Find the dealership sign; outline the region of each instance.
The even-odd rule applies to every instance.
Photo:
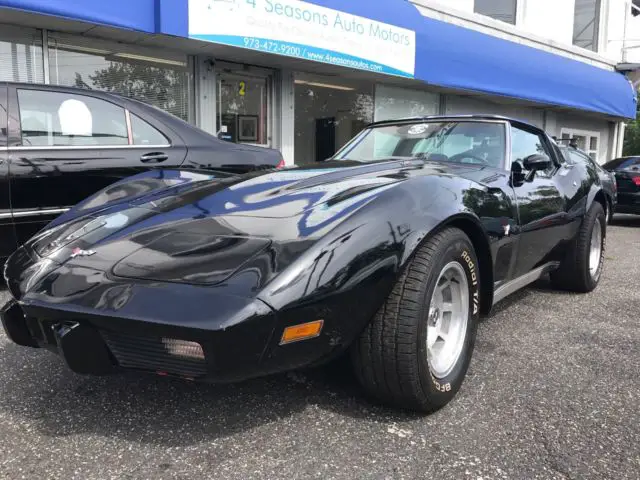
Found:
[[[297,0],[189,0],[189,37],[222,44],[375,72],[413,78],[415,69],[415,32],[402,28]]]

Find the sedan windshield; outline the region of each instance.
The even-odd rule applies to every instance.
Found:
[[[436,161],[476,164],[500,168],[504,165],[505,147],[505,127],[503,123],[492,122],[448,121],[374,126],[363,131],[349,142],[334,156],[333,160],[346,160],[362,162],[370,162],[388,159],[405,158],[409,159],[420,158]]]

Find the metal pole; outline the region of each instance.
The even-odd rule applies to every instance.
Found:
[[[45,28],[42,31],[42,53],[43,59],[44,81],[45,85],[50,83],[49,60],[48,35],[48,32]]]

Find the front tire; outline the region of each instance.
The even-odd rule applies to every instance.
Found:
[[[602,274],[606,242],[606,220],[604,208],[599,202],[594,202],[587,213],[584,219],[576,238],[571,246],[567,256],[557,270],[551,273],[551,280],[555,287],[559,289],[583,293],[589,292],[596,288]]]
[[[425,412],[432,412],[447,404],[460,388],[470,362],[476,335],[479,310],[480,277],[474,248],[466,234],[457,228],[446,228],[430,238],[419,248],[401,276],[386,301],[356,342],[352,350],[352,359],[357,376],[367,392],[384,403],[403,408]]]

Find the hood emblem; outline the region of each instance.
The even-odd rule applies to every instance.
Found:
[[[504,225],[503,224],[504,234],[505,236],[509,236],[510,232],[510,225],[508,224]]]
[[[95,251],[91,250],[85,250],[75,247],[77,248],[74,248],[70,256],[70,258],[74,258],[80,256],[90,256],[96,253]]]

